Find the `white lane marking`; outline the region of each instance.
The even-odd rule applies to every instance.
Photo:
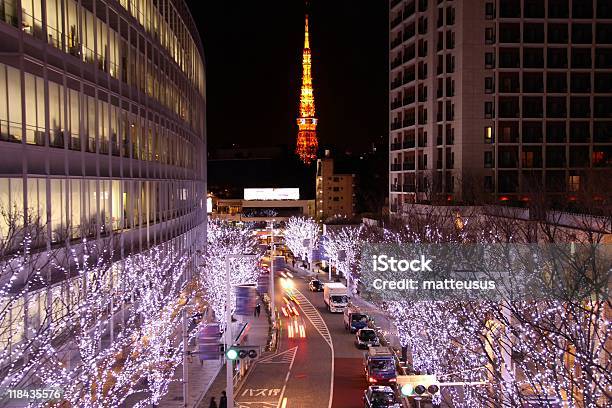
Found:
[[[332,339],[328,327],[318,311],[312,304],[299,290],[295,289],[296,297],[299,301],[299,305],[304,314],[330,347],[331,353],[330,394],[328,408],[331,408],[333,400],[334,370],[334,363],[335,357]]]
[[[279,407],[282,401],[289,378],[295,359],[297,352],[298,347],[294,347],[293,349],[293,353],[290,366],[289,367],[286,375],[284,384],[280,394],[279,399],[277,403],[277,408]]]
[[[302,293],[296,290],[296,299],[298,300],[300,308],[302,309],[303,313],[331,348],[332,347],[333,349],[331,336],[328,328],[325,322],[322,318],[318,311]]]

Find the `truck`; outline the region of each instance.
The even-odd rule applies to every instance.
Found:
[[[345,329],[350,331],[350,333],[356,333],[359,329],[366,328],[370,319],[369,320],[369,316],[361,312],[358,308],[351,306],[344,308],[344,323]]]
[[[326,283],[323,289],[324,301],[329,311],[333,313],[337,312],[342,313],[348,305],[349,298],[348,295],[348,289],[341,283],[333,282],[331,283]]]
[[[385,385],[395,385],[397,381],[396,360],[395,354],[387,347],[374,347],[370,346],[364,357],[365,374],[368,384]]]

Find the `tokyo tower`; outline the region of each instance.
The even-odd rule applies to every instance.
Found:
[[[309,42],[309,37],[308,14],[306,14],[305,21],[305,36],[302,63],[302,81],[300,101],[300,113],[297,119],[298,131],[296,153],[305,164],[309,164],[316,159],[317,155],[318,142],[316,134],[317,119],[315,116],[315,109],[311,69],[312,60]]]

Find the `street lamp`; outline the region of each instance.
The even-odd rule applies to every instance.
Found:
[[[230,259],[254,259],[258,257],[253,254],[229,254],[225,256],[226,276],[226,323],[225,340],[226,350],[230,350],[233,344],[233,340],[231,332],[231,277],[230,270],[231,268]],[[234,408],[233,364],[231,359],[226,361],[226,391],[228,403],[227,408]]]
[[[275,259],[274,252],[274,227],[275,219],[272,219],[271,224],[271,234],[270,269],[269,285],[270,299],[270,308],[271,322],[273,327],[275,327],[276,319],[274,304],[275,295],[274,278],[274,263]]]

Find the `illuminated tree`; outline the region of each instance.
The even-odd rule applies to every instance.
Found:
[[[236,226],[220,220],[208,219],[207,245],[203,254],[203,262],[200,273],[203,295],[206,300],[211,307],[217,320],[225,325],[226,283],[226,256],[240,254],[244,255],[251,254],[257,254],[258,258],[240,258],[231,260],[231,282],[232,287],[236,285],[256,282],[260,273],[259,258],[262,254],[256,238],[252,230]],[[235,299],[232,295],[232,311],[235,307]]]
[[[319,226],[316,221],[310,218],[300,217],[290,217],[286,224],[284,235],[286,244],[295,256],[299,257],[302,259],[310,258],[312,248],[316,248],[319,240]],[[308,242],[308,246],[304,244]]]

